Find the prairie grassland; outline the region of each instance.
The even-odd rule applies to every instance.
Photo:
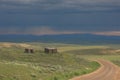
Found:
[[[100,59],[105,59],[109,60],[118,65],[120,65],[120,46],[118,45],[77,45],[70,44],[44,43],[0,43],[0,80],[67,80],[75,76],[86,74],[91,72],[97,69],[100,65],[96,62],[93,60]],[[56,54],[45,54],[44,52],[44,48],[46,47],[54,47],[58,49],[58,53]],[[24,53],[24,48],[33,48],[35,51],[36,52],[32,54]],[[8,79],[7,77],[8,75]]]
[[[4,63],[0,62],[0,80],[39,80],[37,79],[41,76],[37,76],[40,74],[34,69],[26,66],[13,64],[8,63],[10,64],[6,63]]]
[[[65,47],[60,47],[58,48],[60,52],[72,51],[72,50],[76,51],[74,50],[79,50],[92,49],[100,49],[109,48],[106,46],[67,46]]]
[[[0,76],[0,80],[67,80],[72,77],[75,76],[86,74],[91,72],[95,70],[99,67],[99,64],[93,61],[87,60],[83,58],[79,58],[72,54],[65,53],[65,51],[67,51],[75,49],[78,47],[82,48],[80,47],[82,46],[75,45],[59,44],[55,44],[37,43],[0,43]],[[44,51],[44,47],[57,47],[59,50],[60,48],[59,53],[55,54],[45,54]],[[24,53],[24,48],[33,48],[35,51],[36,52],[32,54]],[[72,47],[77,46],[74,48]],[[64,49],[63,51],[61,50]]]

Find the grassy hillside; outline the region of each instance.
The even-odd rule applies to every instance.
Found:
[[[0,43],[0,80],[67,80],[75,76],[86,74],[91,72],[97,69],[100,65],[92,60],[101,59],[106,59],[111,61],[116,64],[120,66],[120,46],[118,45],[111,45],[113,44],[105,45],[81,45],[65,44],[53,43],[55,44],[49,43]],[[58,53],[56,54],[45,54],[44,51],[44,47],[55,47],[58,49]],[[35,51],[36,52],[32,54],[24,53],[24,49],[27,48],[33,48]]]
[[[64,53],[72,54],[80,58],[83,58],[87,60],[91,60],[104,59],[108,60],[119,66],[120,66],[120,45],[119,44],[115,45],[117,44],[107,44],[109,45],[104,45],[92,46],[94,45],[90,46],[92,45],[83,46],[79,46],[75,48],[75,46],[73,50],[73,48],[69,48],[69,50],[65,50]]]
[[[78,57],[75,55],[67,53],[66,52],[70,50],[73,50],[81,48],[86,49],[93,49],[95,46],[90,47],[86,46],[82,47],[82,46],[75,45],[61,44],[55,44],[37,43],[0,43],[0,80],[67,80],[72,77],[75,76],[86,74],[91,72],[95,70],[99,67],[99,64],[93,61],[88,60],[81,57]],[[44,50],[44,47],[57,47],[59,52],[60,53],[54,54],[45,54],[43,50]],[[24,48],[31,48],[35,49],[35,53],[32,54],[24,53]],[[100,47],[97,48],[101,48],[101,45]]]
[[[100,44],[98,45],[103,44],[120,44],[120,36],[107,36],[101,35],[85,34],[63,34],[61,35],[45,35],[41,36],[37,35],[38,36],[32,35],[0,35],[1,39],[0,37],[0,42],[5,42],[3,41],[10,42],[34,42],[32,41],[37,42],[42,42],[47,43],[45,42],[50,43],[62,43],[81,44],[85,45],[92,44],[90,45]]]

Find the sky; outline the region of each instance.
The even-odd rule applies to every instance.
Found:
[[[115,35],[120,36],[120,0],[0,0],[0,34],[20,34],[31,35],[29,34],[36,35],[44,35],[63,34],[70,34],[83,33],[87,33],[103,35]]]

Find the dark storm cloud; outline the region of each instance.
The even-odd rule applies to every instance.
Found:
[[[56,14],[54,13],[58,14],[73,13],[90,12],[103,11],[103,12],[106,11],[120,11],[120,1],[118,0],[0,0],[0,11],[1,9],[0,13],[4,13],[2,14],[8,13],[12,13],[16,14],[14,13],[23,14]]]
[[[41,29],[44,31],[50,32],[48,34],[52,33],[53,34],[65,33],[84,32],[88,32],[107,31],[120,31],[120,22],[119,24],[120,18],[120,0],[0,0],[0,32],[3,33],[7,32],[10,33],[24,33],[30,34],[30,33],[31,32],[35,32],[31,34],[46,34],[39,29]]]
[[[13,8],[11,9],[15,8],[17,9],[22,8],[23,10],[25,9],[29,9],[42,10],[46,10],[44,11],[51,10],[56,10],[60,9],[59,10],[63,9],[74,10],[72,9],[84,11],[85,10],[89,10],[87,11],[92,10],[110,10],[120,8],[120,1],[118,0],[0,0],[0,8],[7,8],[5,9]]]

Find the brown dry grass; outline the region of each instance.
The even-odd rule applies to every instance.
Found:
[[[13,46],[26,48],[31,47],[31,45],[23,43],[13,43],[3,42],[5,43],[0,43],[0,47],[3,47],[8,48],[13,47]]]

